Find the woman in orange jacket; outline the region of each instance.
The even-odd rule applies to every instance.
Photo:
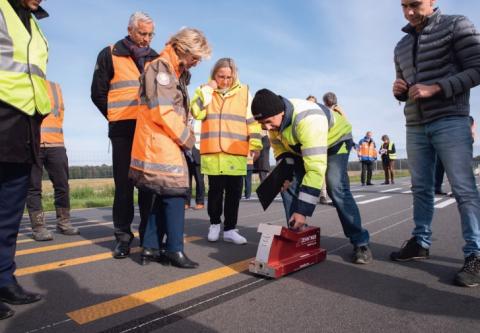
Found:
[[[140,97],[145,106],[138,115],[133,143],[130,170],[130,177],[137,188],[153,192],[155,196],[154,205],[144,234],[142,262],[152,260],[165,262],[181,268],[194,268],[199,265],[192,261],[184,254],[183,238],[185,214],[184,209],[184,199],[189,188],[188,175],[188,168],[183,151],[191,149],[195,142],[193,130],[188,126],[188,94],[187,87],[190,77],[189,68],[196,66],[203,59],[209,57],[211,50],[203,33],[196,29],[184,28],[171,37],[159,58],[150,64],[141,79]],[[157,252],[165,234],[167,235],[165,252]]]

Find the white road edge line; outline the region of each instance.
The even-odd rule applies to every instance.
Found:
[[[357,202],[357,204],[365,204],[377,201],[384,200],[392,197],[390,196],[384,196],[376,198],[363,201]]]

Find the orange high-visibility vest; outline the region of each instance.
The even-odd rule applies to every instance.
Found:
[[[368,142],[364,141],[360,146],[359,151],[359,155],[362,157],[367,157],[373,160],[374,158],[375,160],[377,156],[377,152],[373,143],[374,142]]]
[[[189,187],[188,174],[188,167],[184,155],[183,148],[191,149],[194,143],[193,133],[187,123],[187,112],[184,108],[183,98],[176,98],[187,92],[182,92],[182,85],[176,76],[177,68],[173,66],[178,63],[178,57],[171,46],[167,45],[160,57],[153,61],[145,72],[144,80],[148,82],[154,82],[160,74],[164,80],[173,83],[165,85],[158,84],[150,96],[141,96],[147,98],[148,104],[138,114],[132,148],[129,176],[136,187],[154,192],[160,195],[170,195],[174,196],[185,195]]]
[[[202,126],[200,146],[200,153],[205,154],[218,153],[223,152],[229,154],[236,155],[247,156],[249,151],[249,141],[247,123],[248,91],[248,86],[242,85],[234,95],[222,97],[219,93],[214,92],[212,95],[212,101],[207,107],[207,113],[206,117],[202,122]]]
[[[47,88],[48,95],[50,100],[51,110],[48,116],[44,118],[41,127],[41,144],[57,146],[63,146],[64,144],[63,126],[64,112],[64,104],[61,89],[59,84],[46,80]]]
[[[140,85],[139,78],[141,74],[132,58],[124,56],[117,56],[112,53],[112,59],[114,72],[114,76],[110,82],[110,86],[108,94],[107,115],[109,121],[132,120],[136,120],[140,105],[140,100],[138,97],[138,92]],[[146,62],[145,67],[150,63],[151,62]],[[111,50],[113,50],[113,46],[111,46]]]

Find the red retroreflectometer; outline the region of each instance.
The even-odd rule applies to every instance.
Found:
[[[320,227],[307,226],[300,231],[295,231],[279,225],[265,224],[260,224],[258,230],[262,235],[259,243],[255,260],[251,261],[249,265],[249,271],[255,274],[261,275],[272,278],[279,278],[285,275],[320,262],[326,259],[326,250],[320,247]]]

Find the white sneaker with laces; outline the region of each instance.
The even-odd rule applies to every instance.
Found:
[[[246,244],[247,242],[246,238],[242,236],[238,233],[238,229],[231,229],[233,230],[224,231],[223,237],[224,241],[228,242],[232,242],[235,244],[239,245]]]
[[[211,224],[209,228],[208,237],[207,236],[209,242],[214,242],[218,241],[221,227],[220,224]]]

